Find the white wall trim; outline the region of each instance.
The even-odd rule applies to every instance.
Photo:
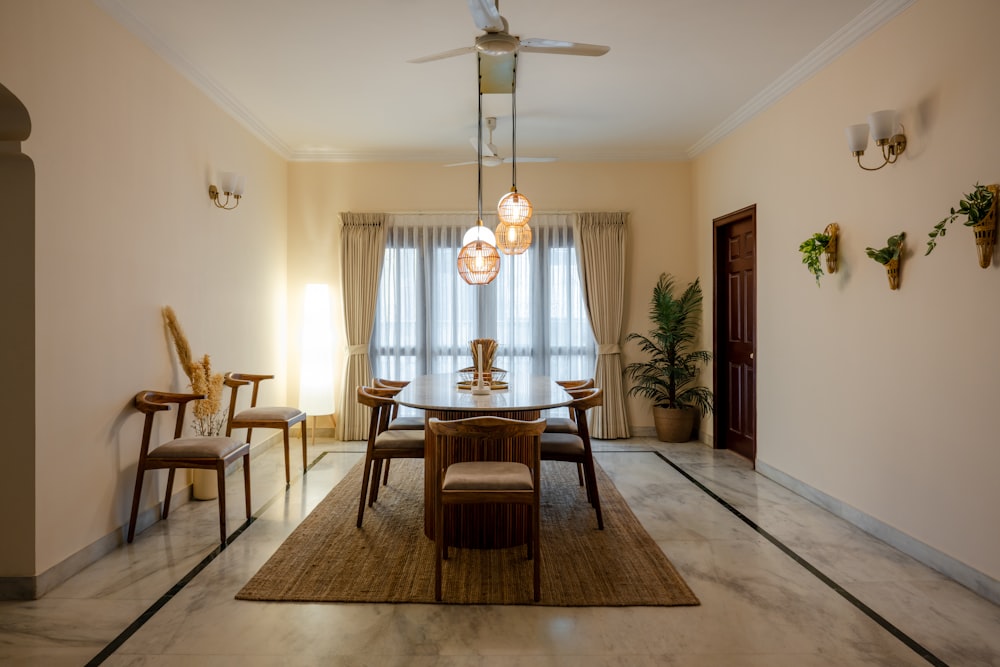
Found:
[[[790,490],[931,568],[948,577],[995,604],[1000,605],[1000,582],[960,561],[865,513],[794,478],[758,459],[756,463],[756,472]]]

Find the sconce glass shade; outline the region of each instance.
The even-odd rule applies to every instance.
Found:
[[[864,153],[868,143],[868,138],[869,126],[866,124],[849,125],[846,129],[846,134],[850,150],[852,154],[859,155]]]
[[[530,220],[533,210],[531,203],[524,195],[518,193],[516,189],[512,188],[510,192],[504,195],[500,200],[497,207],[499,220],[509,225],[521,225],[525,224]]]
[[[464,235],[462,241],[463,247],[476,240],[482,241],[494,246],[498,245],[493,231],[478,221],[477,224],[469,228]]]
[[[877,145],[884,145],[894,135],[897,123],[897,112],[894,110],[882,110],[871,113],[868,118],[871,133]]]
[[[529,224],[517,225],[509,225],[501,221],[498,223],[496,231],[497,247],[500,251],[507,255],[517,255],[522,254],[530,247],[532,239],[532,231]]]
[[[466,245],[460,250],[457,261],[458,272],[464,281],[471,285],[485,285],[491,283],[498,275],[500,268],[500,254],[494,246],[483,241],[476,240]]]

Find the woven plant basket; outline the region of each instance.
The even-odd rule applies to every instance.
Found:
[[[889,283],[891,290],[897,290],[899,287],[899,278],[900,260],[898,259],[891,259],[886,265],[885,264]]]
[[[838,223],[831,223],[824,229],[824,234],[828,235],[830,240],[826,247],[825,254],[827,273],[832,274],[836,273],[838,265],[838,253],[837,255],[838,243],[839,227]]]
[[[997,215],[998,199],[1000,199],[1000,186],[991,184],[988,188],[993,194],[993,208],[983,221],[972,226],[974,232],[980,268],[988,268],[992,262],[993,250],[996,243],[997,227]]]

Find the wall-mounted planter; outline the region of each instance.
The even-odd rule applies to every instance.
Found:
[[[899,287],[899,276],[900,262],[899,257],[891,260],[885,265],[889,284],[891,290],[897,290]]]
[[[950,209],[950,214],[943,220],[935,225],[929,234],[926,255],[930,254],[936,246],[937,239],[946,235],[947,225],[961,216],[965,217],[964,225],[973,228],[980,268],[987,268],[991,265],[997,234],[997,208],[1000,201],[1000,185],[995,184],[984,186],[977,183],[972,192],[963,195],[958,207]]]
[[[838,248],[839,224],[834,222],[827,225],[824,232],[829,238],[825,253],[826,264],[828,273],[832,274],[836,273],[838,265],[838,256],[837,252]]]
[[[823,271],[820,259],[821,255],[825,257],[826,268],[828,273],[833,274],[837,269],[837,251],[839,228],[838,223],[829,223],[822,233],[815,233],[800,244],[799,250],[802,255],[802,262],[815,277],[818,287]]]
[[[993,252],[996,243],[997,231],[997,218],[998,202],[1000,202],[1000,185],[994,184],[986,187],[993,195],[991,209],[982,221],[972,225],[974,233],[980,268],[988,268],[992,262]]]
[[[866,254],[875,261],[885,266],[891,291],[896,290],[900,287],[900,271],[904,248],[905,231],[889,237],[886,246],[880,249],[875,249],[871,247],[866,248]]]

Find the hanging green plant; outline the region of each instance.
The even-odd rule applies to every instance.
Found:
[[[996,216],[995,209],[997,201],[998,186],[986,186],[976,183],[972,192],[963,195],[958,208],[952,207],[948,216],[934,226],[929,235],[925,255],[929,255],[937,245],[937,238],[946,236],[947,226],[963,215],[966,218],[962,225],[976,228],[976,238],[979,251],[980,265],[986,269],[992,258],[992,249],[995,242]],[[989,229],[981,232],[979,228],[983,226]]]
[[[818,287],[820,283],[820,278],[823,274],[823,270],[819,259],[825,252],[826,256],[827,271],[832,274],[836,272],[837,266],[837,238],[840,226],[836,223],[829,223],[823,233],[816,233],[801,243],[798,250],[802,253],[802,262],[815,277]]]
[[[887,239],[887,243],[885,247],[878,249],[870,247],[866,247],[866,253],[870,258],[886,267],[887,274],[891,290],[896,290],[899,286],[899,266],[903,249],[903,243],[905,239],[905,232],[900,232],[899,234],[891,236]]]

